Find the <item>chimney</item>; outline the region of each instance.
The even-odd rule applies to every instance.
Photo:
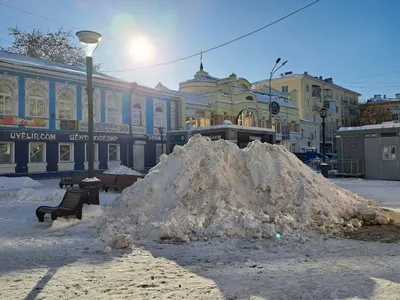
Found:
[[[289,72],[285,72],[285,75],[290,75],[294,73],[291,71],[287,71]]]
[[[385,94],[383,97],[383,99],[387,99]]]
[[[325,82],[333,84],[333,78],[327,78],[323,80],[325,81]]]
[[[396,93],[395,96],[395,98],[400,100],[400,93]]]
[[[323,80],[323,77],[321,76],[318,77],[320,78],[318,79]]]
[[[305,70],[304,75],[308,75],[308,72],[306,71]]]

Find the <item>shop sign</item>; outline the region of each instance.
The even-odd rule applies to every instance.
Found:
[[[380,134],[379,136],[379,133],[375,133],[373,134],[365,134],[365,138],[379,138]]]
[[[262,138],[258,136],[249,136],[249,140],[253,141],[256,140],[260,140],[260,142]]]
[[[9,138],[12,140],[27,140],[46,141],[52,141],[56,140],[56,134],[54,133],[39,133],[31,132],[33,133],[25,132],[10,132],[9,134]]]
[[[129,134],[130,129],[128,124],[109,123],[103,122],[96,122],[98,123],[94,123],[94,132],[109,133],[122,133]],[[86,121],[79,121],[79,126],[78,131],[87,132],[88,130],[88,122]]]
[[[22,118],[14,116],[0,116],[0,124],[3,125],[21,125],[30,126],[43,127],[47,126],[47,122],[45,119],[31,118]]]
[[[119,139],[118,138],[117,136],[104,135],[94,135],[93,138],[94,141],[114,142],[115,142]],[[87,141],[89,140],[89,136],[85,134],[70,134],[69,136],[69,140],[72,141]]]
[[[153,141],[161,141],[161,136],[159,135],[148,135],[148,140]],[[164,134],[163,137],[164,142],[167,138]]]

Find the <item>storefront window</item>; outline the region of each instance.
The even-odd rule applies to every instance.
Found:
[[[13,143],[5,142],[1,142],[0,145],[0,164],[9,164],[14,162],[13,151]]]
[[[238,125],[242,126],[251,127],[255,126],[255,116],[253,112],[251,111],[245,110],[241,112],[238,117]]]
[[[29,144],[30,158],[30,162],[33,163],[41,163],[45,162],[45,143],[31,143]]]
[[[59,146],[59,161],[62,162],[73,162],[73,144],[67,143],[60,143]]]
[[[108,147],[108,161],[119,161],[119,145],[117,144],[109,144]]]

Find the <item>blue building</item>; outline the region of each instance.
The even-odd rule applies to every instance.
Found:
[[[63,64],[50,62],[0,51],[0,174],[27,173],[69,172],[87,169],[87,118],[88,112],[86,87],[86,73],[84,69]],[[184,125],[184,108],[181,96],[117,79],[97,72],[93,77],[94,92],[95,170],[103,170],[123,164],[141,171],[150,168],[157,163],[160,155],[165,152],[166,137],[162,139],[158,128],[163,127],[164,131],[181,129]]]

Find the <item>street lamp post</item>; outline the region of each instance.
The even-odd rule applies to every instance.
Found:
[[[272,128],[272,115],[271,111],[272,95],[272,85],[271,87],[272,82],[272,78],[274,74],[288,62],[287,60],[282,63],[278,68],[276,68],[280,61],[281,61],[281,57],[276,60],[276,62],[270,73],[269,84],[269,118],[270,128]]]
[[[326,164],[325,153],[325,119],[327,116],[327,109],[324,107],[323,106],[320,110],[320,116],[322,119],[322,161],[323,161],[320,165],[320,169],[322,174],[324,177],[328,177],[328,165]]]
[[[86,91],[88,98],[88,171],[88,178],[84,179],[80,184],[80,188],[89,190],[89,195],[88,204],[99,204],[99,189],[101,181],[94,177],[94,145],[93,141],[94,137],[94,133],[93,98],[93,87],[92,83],[93,65],[93,54],[97,47],[101,39],[101,35],[99,33],[91,31],[78,31],[76,34],[86,55],[86,62],[87,84]]]
[[[163,126],[159,126],[158,128],[161,138],[161,149],[162,147],[161,151],[162,149],[161,153],[164,154],[163,140],[164,128]]]

